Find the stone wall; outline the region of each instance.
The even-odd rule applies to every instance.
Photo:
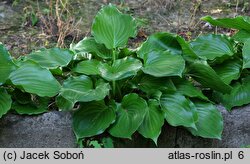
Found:
[[[64,148],[69,148],[76,147],[75,138],[71,126],[71,114],[61,112],[54,111],[38,116],[22,116],[11,114],[9,114],[0,119],[0,147],[11,147],[20,148],[25,147],[30,148],[38,147],[57,148],[55,147]],[[222,113],[224,118],[224,128],[222,140],[205,139],[192,136],[189,132],[182,128],[177,128],[166,125],[164,126],[158,142],[158,147],[164,147],[169,148],[178,147],[182,148],[215,147],[241,147],[250,145],[250,105],[244,107],[238,108],[229,113],[221,106],[217,106]],[[143,139],[140,135],[136,134],[132,140],[117,139],[115,143],[116,147],[155,147],[154,143],[149,140]]]

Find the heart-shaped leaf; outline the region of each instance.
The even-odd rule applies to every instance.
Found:
[[[199,119],[197,123],[196,124],[196,129],[188,128],[189,132],[190,130],[192,134],[196,136],[200,136],[206,138],[214,138],[221,139],[221,135],[223,130],[223,119],[221,114],[215,106],[209,103],[201,102],[195,102],[195,104],[198,114]]]
[[[13,109],[19,114],[35,115],[44,113],[48,111],[48,108],[49,98],[45,97],[38,97],[36,100],[27,104],[21,104],[17,102],[13,103],[11,108]]]
[[[63,86],[61,90],[60,95],[71,102],[75,103],[76,102],[81,102],[98,101],[103,99],[109,94],[109,90],[110,88],[109,84],[104,82],[103,80],[99,80],[95,83],[93,83],[90,77],[83,75],[81,76],[75,77],[71,77],[64,81]]]
[[[75,72],[84,74],[89,75],[99,75],[100,73],[99,68],[98,70],[98,66],[100,62],[97,60],[94,59],[90,60],[86,60],[81,62],[77,64],[76,68],[74,70]]]
[[[129,37],[135,37],[136,35],[136,23],[134,19],[129,15],[120,13],[116,7],[112,5],[109,5],[104,7],[97,13],[92,26],[92,34],[97,42],[103,44],[109,49],[113,49],[118,47],[122,47],[126,45],[128,41]]]
[[[232,80],[235,80],[239,78],[241,73],[242,66],[242,62],[241,59],[230,59],[232,60],[228,60],[220,64],[213,67],[213,68],[215,71],[219,76],[224,83],[229,84],[230,84]]]
[[[160,109],[160,107],[158,101],[154,100],[149,100],[148,105],[147,111],[143,121],[140,127],[139,126],[138,132],[144,136],[145,138],[149,138],[153,140],[157,146],[157,140],[161,132],[161,129],[164,123],[164,114]]]
[[[143,72],[150,75],[157,77],[174,76],[182,76],[185,66],[185,62],[181,55],[174,55],[167,51],[153,51],[143,56],[145,57],[143,59],[144,61]]]
[[[74,45],[71,45],[71,50],[72,50],[78,54],[79,53],[90,53],[94,55],[96,55],[104,59],[111,59],[112,57],[112,51],[106,48],[104,44],[102,44],[96,43],[95,39],[93,38],[85,38],[78,43]]]
[[[229,110],[231,110],[232,107],[241,106],[250,103],[250,77],[249,77],[242,79],[242,84],[241,84],[238,82],[233,85],[233,87],[232,91],[228,94],[224,94],[217,92],[213,93],[215,94],[213,95],[215,100],[221,103]]]
[[[100,63],[98,67],[101,75],[103,78],[109,81],[119,80],[132,76],[136,75],[137,71],[142,67],[140,60],[130,57],[124,57],[126,58],[115,60],[111,67],[109,64],[105,63]]]
[[[115,137],[126,138],[131,138],[131,136],[139,127],[143,121],[145,115],[148,107],[147,106],[147,102],[136,94],[132,93],[127,95],[123,97],[121,104],[117,104],[117,117],[116,121],[111,127],[109,131],[110,134]]]
[[[181,55],[182,54],[181,47],[179,43],[176,38],[177,36],[177,35],[164,32],[159,32],[161,33],[156,33],[150,36],[149,37],[142,45],[138,51],[138,56],[143,59],[145,58],[144,56],[153,51],[167,51],[171,52],[171,54]]]
[[[85,103],[81,104],[80,109],[79,109],[74,113],[73,118],[73,129],[76,135],[77,139],[80,139],[86,137],[90,137],[103,133],[110,125],[115,119],[115,113],[113,108],[111,107],[106,106],[103,101],[99,101],[101,102],[95,102]]]
[[[206,16],[200,19],[206,21],[215,26],[218,26],[226,28],[231,28],[236,29],[249,31],[250,33],[250,24],[249,17],[239,16],[238,16],[234,18],[223,18],[215,19],[210,16]]]
[[[11,72],[15,70],[15,66],[8,52],[5,47],[1,44],[0,45],[0,85],[4,83],[5,83],[5,82],[8,78]]]
[[[203,35],[199,37],[194,41],[190,43],[193,50],[200,58],[205,59],[212,60],[219,57],[226,56],[232,56],[234,53],[234,51],[232,43],[224,36],[220,35],[209,34],[207,35]]]
[[[243,68],[250,68],[250,39],[248,39],[244,44],[242,51],[243,59]]]
[[[217,91],[224,93],[230,93],[230,92],[232,88],[221,80],[218,74],[205,62],[202,62],[198,61],[193,63],[188,67],[190,76],[192,76],[197,82],[201,83],[204,87],[208,87]]]
[[[5,89],[1,88],[0,89],[0,118],[10,110],[12,102],[11,96],[7,93]]]
[[[10,79],[14,85],[23,89],[27,92],[30,93],[36,94],[41,97],[52,97],[56,95],[59,91],[61,87],[59,83],[53,76],[50,71],[44,68],[42,68],[37,64],[31,61],[27,61],[23,63],[22,63],[20,67],[15,71],[10,74]]]
[[[54,69],[58,67],[62,67],[67,66],[72,59],[73,58],[73,54],[71,51],[64,49],[56,48],[53,48],[49,49],[44,49],[34,52],[33,52],[26,57],[29,60],[31,60],[39,64],[41,67],[50,69]]]
[[[196,128],[195,123],[198,119],[197,112],[195,107],[190,100],[186,99],[185,97],[178,93],[171,93],[167,94],[163,94],[160,101],[161,107],[165,114],[165,117],[168,123],[173,126],[180,126]]]

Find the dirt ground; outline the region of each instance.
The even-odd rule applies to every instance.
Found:
[[[134,16],[139,23],[139,32],[137,38],[141,38],[138,40],[132,40],[132,42],[139,42],[152,33],[160,31],[167,31],[180,34],[187,39],[189,39],[202,33],[212,32],[216,29],[199,20],[202,16],[211,15],[215,17],[233,17],[239,15],[246,15],[250,16],[250,0],[67,0],[70,2],[65,17],[63,17],[66,23],[76,25],[69,27],[73,30],[65,36],[64,47],[69,47],[70,42],[76,42],[80,40],[85,36],[90,35],[91,24],[94,17],[102,5],[113,3],[117,5],[119,9]],[[44,13],[49,12],[50,0],[0,0],[0,40],[9,50],[15,57],[24,55],[40,48],[56,46],[58,39],[58,31],[57,24],[52,20],[50,32],[43,22],[50,20],[49,16],[44,16]],[[219,32],[226,33],[230,33],[230,31],[223,30],[219,30]],[[38,21],[33,26],[32,21]]]

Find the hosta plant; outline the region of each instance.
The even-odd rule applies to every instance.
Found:
[[[131,139],[134,133],[138,133],[145,137],[153,140],[156,144],[161,131],[166,122],[173,126],[181,126],[190,131],[193,135],[208,138],[221,138],[223,127],[222,117],[212,100],[219,100],[229,109],[235,106],[239,106],[250,102],[248,90],[249,86],[249,44],[223,35],[210,34],[201,36],[192,41],[187,42],[178,35],[165,32],[161,32],[151,35],[139,48],[131,49],[128,45],[128,39],[136,36],[137,23],[134,18],[129,15],[121,13],[113,4],[104,7],[99,11],[94,19],[92,26],[91,36],[85,38],[76,44],[72,44],[69,49],[52,48],[36,51],[18,59],[12,59],[4,46],[0,44],[0,118],[11,109],[19,114],[40,114],[48,111],[48,106],[55,103],[60,111],[73,111],[73,129],[78,141],[104,133],[114,137]]]

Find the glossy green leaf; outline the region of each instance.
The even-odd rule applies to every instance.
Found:
[[[0,118],[10,110],[12,102],[11,96],[7,93],[5,89],[1,88],[0,89]]]
[[[71,45],[71,50],[77,53],[88,53],[99,56],[100,57],[104,59],[111,59],[112,57],[112,50],[107,49],[104,44],[102,44],[96,43],[95,39],[93,38],[85,38],[78,43],[74,45]]]
[[[4,83],[5,83],[5,82],[8,78],[11,72],[15,70],[15,68],[14,63],[13,63],[11,58],[6,48],[0,43],[0,85]]]
[[[197,120],[197,112],[194,105],[193,105],[191,101],[187,99],[182,95],[178,93],[169,93],[167,94],[163,94],[160,101],[161,107],[165,114],[165,118],[170,125],[175,126],[180,126],[196,128],[195,123]]]
[[[95,102],[85,103],[81,104],[81,107],[74,113],[73,118],[73,129],[76,135],[77,139],[80,139],[86,137],[90,137],[103,133],[110,125],[110,124],[114,122],[115,118],[115,113],[113,108],[111,107],[106,106],[103,101],[99,102]]]
[[[100,72],[100,75],[105,79],[109,81],[119,80],[132,76],[136,75],[137,71],[142,67],[142,62],[141,64],[140,60],[130,57],[124,57],[126,58],[115,60],[111,67],[109,64],[105,63],[100,63],[98,67]]]
[[[195,61],[194,60],[199,58],[197,54],[195,54],[195,53],[191,47],[190,44],[185,41],[182,37],[178,36],[176,37],[178,38],[176,38],[180,45],[182,49],[182,55],[185,60],[191,62]]]
[[[242,16],[238,16],[234,18],[223,18],[215,19],[210,16],[206,16],[200,19],[206,21],[215,26],[223,27],[226,28],[230,28],[242,30],[245,30],[250,32],[250,23],[249,18]]]
[[[117,104],[117,117],[116,121],[111,127],[109,131],[110,134],[115,137],[126,138],[131,138],[131,136],[139,127],[143,121],[145,115],[148,107],[147,102],[136,94],[132,93],[127,95],[123,97],[121,104]]]
[[[161,129],[164,123],[164,115],[162,111],[160,110],[159,103],[155,100],[149,100],[148,105],[147,111],[143,121],[141,125],[138,130],[138,132],[146,138],[148,138],[152,139],[155,143],[157,146],[157,140],[161,132]]]
[[[24,62],[18,69],[10,74],[10,79],[14,85],[23,89],[27,92],[30,93],[37,94],[38,96],[45,97],[43,96],[52,97],[59,93],[60,87],[61,87],[59,83],[53,76],[50,71],[44,68],[42,68],[37,64],[30,61],[26,62]]]
[[[242,61],[239,59],[230,59],[232,60],[228,60],[220,64],[213,67],[213,68],[218,75],[224,83],[229,84],[230,84],[232,80],[235,80],[239,78],[241,73],[242,65]]]
[[[173,54],[177,55],[181,55],[182,54],[181,47],[176,39],[177,35],[164,32],[159,32],[161,33],[156,33],[150,36],[149,37],[142,45],[139,49],[137,53],[140,58],[144,59],[147,54],[153,51],[168,51]]]
[[[44,113],[48,111],[49,99],[50,98],[44,97],[40,97],[38,98],[34,101],[27,104],[21,104],[17,102],[13,103],[11,108],[13,109],[19,114],[35,115]]]
[[[53,48],[49,49],[44,49],[34,52],[28,55],[27,56],[26,58],[35,62],[39,64],[41,67],[50,69],[54,69],[58,67],[62,67],[67,66],[72,59],[73,58],[73,54],[71,51],[64,49],[56,48]]]
[[[158,90],[164,91],[166,90],[170,90],[175,91],[176,89],[173,83],[170,78],[165,77],[159,78],[153,76],[147,75],[143,75],[137,82],[137,88],[141,89],[143,92],[150,93],[156,92]]]
[[[189,75],[194,78],[197,82],[201,83],[204,87],[208,87],[217,91],[224,93],[228,93],[230,92],[232,88],[221,80],[220,76],[205,62],[195,62],[189,66]]]
[[[196,129],[188,128],[189,132],[190,130],[192,134],[196,136],[200,136],[206,138],[212,138],[221,139],[221,135],[223,130],[223,119],[221,114],[215,106],[209,103],[201,102],[196,102],[195,104],[198,114],[199,119],[197,123],[196,124]]]
[[[250,39],[248,39],[245,43],[242,50],[243,60],[243,68],[250,68]]]
[[[80,73],[88,75],[99,75],[100,73],[99,68],[98,70],[98,66],[100,62],[97,60],[94,59],[90,60],[86,60],[81,62],[77,64],[76,69],[75,67],[74,72]]]
[[[152,51],[144,56],[143,60],[144,60],[143,72],[150,75],[157,77],[174,76],[179,76],[181,77],[185,67],[185,62],[181,55],[174,55],[166,51]]]
[[[104,82],[103,80],[99,80],[95,83],[94,84],[90,77],[83,75],[81,76],[75,77],[71,77],[64,81],[60,94],[62,96],[69,101],[74,103],[79,101],[80,102],[98,101],[103,99],[109,94],[109,90],[110,88],[109,84]]]
[[[233,89],[232,89],[231,93],[227,94],[223,94],[218,92],[215,92],[213,96],[216,101],[222,103],[228,110],[232,110],[230,109],[237,106],[243,106],[241,105],[249,104],[250,102],[250,77],[249,77],[242,79],[242,83],[237,82],[237,83],[233,85]]]
[[[71,110],[75,107],[74,106],[75,103],[67,99],[60,95],[59,94],[56,98],[56,104],[60,112],[61,111],[66,111]]]
[[[193,50],[200,58],[212,60],[219,57],[226,56],[232,56],[234,53],[234,51],[232,43],[224,36],[220,35],[209,34],[207,35],[203,35],[198,37],[197,39],[190,43]]]
[[[97,42],[103,44],[109,49],[113,49],[118,47],[122,47],[126,45],[128,41],[129,37],[135,37],[136,35],[136,23],[134,19],[129,15],[125,14],[123,14],[114,6],[110,4],[110,5],[103,7],[97,14],[94,20],[92,27],[92,34]]]
[[[249,38],[250,40],[250,31],[241,30],[239,31],[233,36],[232,37],[234,40],[245,43]]]
[[[195,87],[193,83],[185,79],[177,79],[173,80],[173,81],[176,87],[176,91],[181,94],[192,98],[198,98],[204,100],[208,100],[208,99],[202,92],[202,91]]]

